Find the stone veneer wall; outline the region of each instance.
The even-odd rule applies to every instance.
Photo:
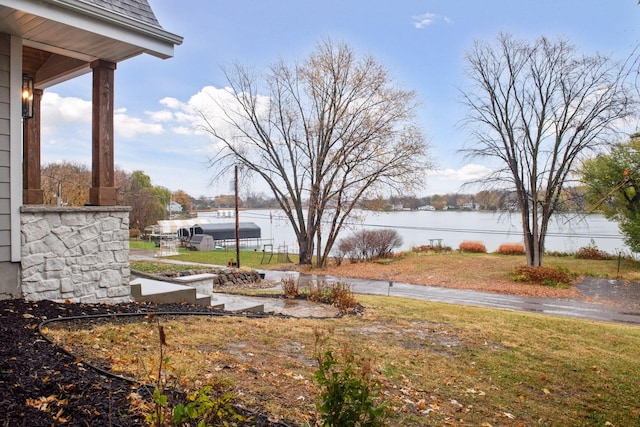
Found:
[[[89,303],[101,302],[116,303],[130,300],[129,239],[129,207],[114,206],[60,207],[27,205],[21,208],[21,229],[22,257],[21,286],[22,296],[28,300],[41,300],[45,299]]]

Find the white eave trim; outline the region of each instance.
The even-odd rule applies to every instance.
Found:
[[[183,38],[158,27],[76,0],[0,0],[0,4],[76,28],[86,31],[99,34],[113,39],[139,47],[146,53],[165,59],[173,56],[173,47],[182,43]]]

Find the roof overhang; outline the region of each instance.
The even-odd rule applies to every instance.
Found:
[[[23,54],[24,68],[34,74],[37,88],[45,88],[90,71],[89,63],[97,59],[117,63],[132,57],[145,53],[164,59],[173,56],[174,47],[182,43],[182,38],[163,29],[101,8],[80,0],[0,0],[0,32],[20,37],[25,47]]]

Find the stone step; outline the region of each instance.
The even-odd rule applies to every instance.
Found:
[[[240,296],[217,293],[213,293],[209,295],[198,293],[195,287],[145,278],[137,278],[130,282],[131,296],[135,301],[139,301],[152,302],[161,304],[186,303],[207,306],[211,306],[217,309],[230,311],[259,313],[264,312],[264,305],[248,302],[244,297]]]
[[[171,280],[177,282],[184,285],[189,286],[196,288],[198,293],[209,295],[213,294],[213,280],[219,277],[215,274],[207,273],[198,274],[176,277]]]
[[[188,286],[182,285],[144,278],[138,278],[130,282],[131,292],[131,296],[134,300],[158,303],[162,304],[183,303],[206,305],[212,304],[210,295],[198,294],[195,288]]]
[[[247,301],[247,297],[240,295],[235,295],[219,293],[213,293],[212,300],[212,304],[220,304],[224,306],[224,310],[231,311],[261,313],[265,311],[264,304],[256,304],[250,301]]]

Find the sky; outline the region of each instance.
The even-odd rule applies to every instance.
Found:
[[[428,141],[435,168],[425,176],[425,185],[418,196],[459,192],[465,182],[482,177],[490,171],[490,166],[464,157],[459,150],[472,142],[460,123],[466,114],[459,91],[467,89],[470,82],[465,75],[465,55],[475,40],[493,42],[500,32],[508,32],[518,38],[532,41],[539,37],[566,38],[585,54],[603,53],[624,61],[640,43],[640,6],[636,0],[340,0],[307,1],[290,0],[148,0],[164,30],[184,37],[183,44],[176,47],[174,57],[164,61],[146,54],[119,63],[115,75],[115,164],[128,171],[141,170],[150,176],[153,185],[164,186],[172,191],[183,190],[194,197],[231,193],[230,177],[211,183],[215,171],[206,166],[214,144],[207,136],[196,132],[194,114],[190,107],[206,93],[219,93],[227,84],[222,68],[239,63],[261,72],[279,59],[291,63],[304,60],[320,42],[328,39],[349,44],[358,54],[370,55],[387,68],[392,79],[406,90],[414,90],[420,103],[416,118]],[[91,74],[46,89],[42,105],[42,163],[70,161],[91,165]],[[240,192],[267,192],[266,186],[255,180]]]

